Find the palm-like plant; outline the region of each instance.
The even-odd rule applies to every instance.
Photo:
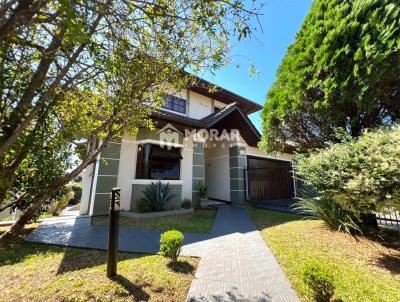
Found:
[[[354,218],[349,212],[344,209],[339,205],[331,200],[317,196],[306,190],[307,191],[302,192],[302,197],[299,198],[297,202],[292,208],[295,211],[303,214],[318,218],[324,221],[327,225],[333,229],[344,232],[348,234],[359,233],[363,233]]]
[[[143,199],[150,204],[154,212],[155,211],[160,211],[164,210],[164,206],[171,200],[177,196],[177,194],[172,193],[170,187],[168,183],[164,185],[159,180],[157,183],[153,183],[143,191]]]
[[[200,198],[207,198],[208,194],[208,189],[206,184],[201,181],[199,181],[198,184],[197,188],[199,192]]]

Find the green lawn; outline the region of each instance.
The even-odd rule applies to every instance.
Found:
[[[169,261],[160,256],[154,255],[131,254],[119,253],[118,276],[112,280],[106,279],[106,252],[102,251],[69,248],[21,242],[16,242],[0,249],[0,300],[5,302],[14,301],[184,301],[193,278],[198,262],[197,258],[180,258],[178,264],[172,266]]]
[[[120,226],[130,228],[168,230],[175,229],[182,232],[195,233],[210,233],[215,216],[215,210],[197,210],[192,214],[188,214],[164,217],[156,218],[137,219],[124,217],[120,217]],[[108,217],[94,217],[92,220],[92,224],[97,225],[108,225]]]
[[[248,212],[259,229],[264,239],[272,250],[300,297],[302,301],[312,301],[312,294],[301,279],[301,271],[305,263],[311,260],[320,261],[330,268],[334,274],[336,290],[335,301],[359,301],[400,302],[400,237],[398,233],[375,241],[362,237],[354,238],[345,234],[327,229],[321,220],[304,220],[302,216],[250,208]]]

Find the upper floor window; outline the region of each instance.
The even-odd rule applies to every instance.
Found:
[[[186,112],[186,100],[183,99],[172,95],[168,95],[164,104],[162,107],[163,108],[173,111],[185,114]]]

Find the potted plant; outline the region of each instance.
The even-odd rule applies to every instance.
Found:
[[[198,189],[200,197],[200,207],[205,207],[208,200],[208,192],[207,185],[205,184],[201,181],[199,181],[198,184]]]

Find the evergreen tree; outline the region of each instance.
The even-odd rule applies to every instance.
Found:
[[[298,33],[293,44],[289,47],[278,71],[276,80],[267,95],[267,101],[262,113],[263,127],[263,135],[262,146],[270,151],[282,149],[285,143],[290,142],[303,149],[319,147],[325,143],[338,141],[338,133],[346,133],[353,137],[360,136],[367,128],[374,128],[383,124],[392,124],[399,120],[400,112],[400,0],[315,0]]]

